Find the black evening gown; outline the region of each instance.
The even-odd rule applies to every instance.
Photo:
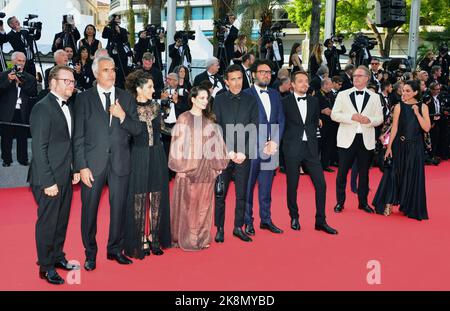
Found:
[[[392,146],[393,151],[393,164],[391,168],[386,168],[375,196],[373,202],[377,213],[383,214],[385,204],[401,205],[399,210],[409,217],[417,220],[428,219],[426,200],[425,179],[424,154],[424,138],[423,131],[411,106],[401,102],[401,110],[398,123],[398,131]]]
[[[160,106],[154,101],[148,103],[137,103],[137,109],[142,128],[141,135],[132,138],[131,159],[131,172],[127,208],[124,245],[126,255],[141,259],[145,257],[143,239],[151,234],[152,241],[157,240],[162,248],[171,248],[170,219],[169,196],[169,185],[167,159],[161,139],[161,129],[162,128]],[[151,212],[151,221],[148,219]]]

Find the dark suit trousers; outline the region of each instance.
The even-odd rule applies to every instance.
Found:
[[[249,175],[250,167],[250,160],[246,159],[242,164],[237,164],[231,161],[226,169],[222,172],[224,183],[224,198],[216,198],[215,203],[215,227],[224,227],[225,219],[225,201],[232,175],[234,174],[236,197],[234,227],[242,227],[244,223],[244,219],[246,200],[246,195]]]
[[[358,174],[359,178],[358,187],[358,194],[359,204],[362,205],[367,204],[367,199],[369,188],[369,170],[373,155],[373,150],[367,150],[364,145],[362,134],[357,134],[351,146],[347,149],[339,148],[339,167],[336,182],[336,187],[337,203],[342,205],[345,203],[346,195],[346,185],[348,172],[357,158],[358,166]]]
[[[14,137],[16,137],[17,143],[17,160],[22,163],[28,161],[28,141],[27,143],[28,128],[27,127],[7,125],[1,125],[1,131],[2,135],[1,140],[1,146],[2,160],[7,163],[12,163],[12,146]],[[13,123],[18,123],[23,124],[20,110],[16,108],[12,122]]]
[[[86,258],[95,260],[98,250],[96,239],[97,227],[97,222],[98,208],[103,189],[107,182],[109,189],[110,219],[109,235],[107,249],[107,254],[114,254],[123,251],[124,226],[125,220],[126,201],[127,197],[129,179],[129,175],[123,176],[116,175],[109,163],[104,171],[98,175],[94,177],[93,187],[89,188],[83,184],[81,189],[82,207],[82,217],[81,222],[82,238],[85,249]]]
[[[35,233],[38,258],[38,262],[41,271],[46,271],[54,269],[54,264],[64,259],[65,255],[63,249],[66,236],[72,198],[72,190],[71,179],[64,185],[58,185],[59,191],[57,197],[50,197],[45,194],[41,186],[32,186],[32,193],[38,205],[38,216]]]
[[[321,129],[320,151],[322,167],[325,168],[329,167],[330,165],[333,149],[336,145],[336,136],[333,135],[333,125],[331,120],[324,120],[323,122],[323,126]]]
[[[431,129],[430,134],[432,146],[432,152],[433,156],[447,157],[449,156],[448,127],[447,119],[442,116],[440,120],[436,121],[435,126]]]
[[[254,220],[253,215],[253,202],[254,190],[257,180],[258,182],[259,212],[261,223],[271,223],[271,193],[274,174],[274,170],[261,169],[261,159],[252,159],[250,162],[250,169],[249,180],[247,188],[246,200],[245,217],[245,224],[252,224]]]
[[[299,142],[301,145],[301,151],[299,156],[295,157],[285,155],[286,172],[287,182],[287,200],[290,218],[299,218],[297,199],[297,192],[300,175],[300,167],[303,165],[308,173],[313,183],[315,190],[316,212],[316,224],[324,224],[326,221],[325,211],[326,197],[326,184],[322,166],[318,158],[315,158],[310,151],[307,142]]]

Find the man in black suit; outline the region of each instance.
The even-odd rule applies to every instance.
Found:
[[[282,99],[285,116],[285,129],[283,137],[283,147],[287,179],[287,197],[289,213],[291,218],[291,228],[294,230],[300,230],[299,215],[297,201],[297,191],[300,173],[300,167],[303,165],[308,172],[314,185],[315,190],[316,208],[315,230],[323,231],[329,234],[337,234],[338,232],[327,224],[325,214],[326,192],[326,184],[322,167],[319,158],[318,150],[317,129],[319,124],[320,106],[316,98],[306,95],[309,87],[308,82],[308,75],[303,72],[297,72],[293,74],[292,81],[294,93]]]
[[[169,57],[172,59],[171,64],[169,69],[169,73],[173,72],[176,67],[182,65],[186,66],[186,67],[190,68],[190,64],[192,63],[192,58],[189,47],[188,42],[183,41],[183,35],[181,31],[175,32],[174,39],[175,43],[169,45]]]
[[[448,160],[449,155],[448,132],[449,107],[445,107],[445,102],[444,98],[440,95],[441,91],[441,85],[436,82],[432,82],[429,87],[431,98],[432,98],[428,105],[429,109],[430,118],[432,121],[432,127],[430,131],[431,140],[432,146],[432,155],[434,159],[437,156],[444,160]]]
[[[213,91],[211,95],[215,97],[219,91],[225,88],[225,84],[222,78],[220,77],[219,72],[220,67],[219,60],[215,57],[206,60],[206,70],[195,77],[193,86],[198,86],[201,82],[206,80],[210,81],[213,85]]]
[[[104,29],[102,34],[102,38],[108,39],[107,45],[107,49],[109,54],[114,60],[117,69],[116,86],[122,88],[123,88],[125,83],[125,79],[128,74],[128,54],[129,50],[127,46],[128,42],[128,33],[126,29],[120,27],[121,21],[121,16],[119,15],[113,14],[108,25]]]
[[[21,52],[14,52],[11,57],[12,62],[16,69],[5,71],[0,74],[0,96],[1,100],[0,107],[0,121],[5,122],[27,125],[29,122],[29,116],[31,109],[31,97],[37,96],[37,83],[35,78],[28,73],[24,72],[24,68],[26,65],[26,56]],[[12,162],[12,143],[15,136],[17,140],[17,159],[20,164],[26,166],[28,165],[28,140],[27,142],[28,131],[27,127],[23,126],[7,125],[0,125],[2,135],[1,138],[1,152],[4,167],[9,167]]]
[[[160,70],[160,73],[163,68],[162,57],[162,52],[165,52],[165,32],[160,32],[158,36],[155,28],[150,25],[145,30],[139,33],[139,39],[134,49],[136,54],[135,56],[139,65],[142,65],[141,60],[146,52],[153,54],[155,58],[154,62],[154,66]]]
[[[330,39],[326,39],[323,45],[327,48],[324,52],[325,57],[327,61],[327,65],[330,73],[329,76],[332,77],[336,75],[340,74],[341,70],[340,59],[340,55],[346,54],[346,49],[342,41],[334,37]],[[337,48],[337,44],[339,44],[339,49]]]
[[[226,63],[225,64],[225,59],[221,59],[221,63],[220,65],[223,70],[224,70],[229,66],[231,61],[234,57],[234,48],[235,42],[238,37],[239,33],[239,31],[234,25],[236,18],[233,14],[228,14],[227,17],[227,24],[225,28],[225,39],[224,43],[226,59]]]
[[[215,225],[218,229],[214,240],[218,243],[224,242],[225,202],[229,184],[234,174],[236,196],[234,226],[233,235],[246,242],[252,241],[251,237],[245,234],[243,230],[247,188],[250,168],[250,159],[256,159],[256,153],[257,128],[259,124],[259,115],[258,106],[254,97],[242,91],[242,85],[243,73],[238,65],[231,65],[225,72],[225,81],[230,90],[217,96],[214,100],[213,110],[217,119],[217,124],[223,129],[223,135],[227,145],[228,155],[231,160],[228,166],[222,173],[225,188],[224,195],[216,198],[215,205]]]
[[[308,93],[311,94],[314,92],[316,94],[320,91],[322,82],[324,79],[329,77],[329,70],[327,66],[323,65],[321,66],[320,66],[317,72],[314,76],[310,83],[310,87]]]
[[[242,91],[251,87],[253,83],[253,79],[252,74],[250,69],[255,61],[255,57],[253,53],[247,53],[242,56],[242,62],[240,66],[244,74],[243,77],[243,84]]]
[[[102,56],[93,61],[93,71],[97,81],[97,85],[85,92],[78,95],[75,104],[75,130],[74,139],[75,171],[81,173],[82,186],[81,190],[82,206],[82,237],[86,256],[85,269],[90,272],[96,268],[96,258],[98,249],[96,239],[98,206],[104,186],[108,182],[110,203],[110,226],[107,253],[108,260],[115,260],[121,264],[129,264],[133,262],[123,255],[123,229],[130,168],[130,136],[139,135],[141,128],[137,114],[135,101],[131,95],[120,89],[114,87],[116,76],[114,59]]]
[[[156,65],[155,60],[156,60],[154,55],[149,52],[145,52],[142,57],[141,64],[142,62],[142,66],[136,68],[136,70],[141,69],[148,73],[152,75],[154,84],[154,90],[155,88],[154,96],[153,94],[154,99],[160,99],[162,91],[163,91],[164,87],[164,83],[163,76],[161,70]]]
[[[53,41],[52,48],[52,52],[62,49],[66,47],[71,47],[75,55],[79,54],[78,53],[77,44],[78,40],[80,40],[81,36],[79,31],[76,27],[75,24],[62,21],[62,32],[56,34]]]
[[[67,52],[61,49],[62,50],[57,50],[53,55],[55,66],[64,66],[68,64],[68,56]],[[49,87],[49,82],[48,77],[50,72],[53,67],[46,69],[45,72],[45,76],[44,81],[45,89],[46,91]]]
[[[14,51],[18,51],[24,53],[27,61],[25,71],[32,75],[34,77],[36,77],[36,70],[34,60],[34,50],[33,41],[38,41],[41,37],[41,29],[36,29],[31,33],[27,30],[21,28],[21,25],[18,19],[14,16],[8,18],[7,23],[11,30],[8,34],[4,34],[0,33],[0,42],[4,43],[9,42],[12,47]]]
[[[344,69],[344,73],[342,75],[343,82],[342,84],[341,91],[343,91],[349,89],[353,87],[353,73],[355,69],[355,66],[352,64],[347,64]]]
[[[72,109],[67,105],[67,101],[72,94],[74,88],[75,80],[71,69],[63,66],[57,66],[50,73],[51,92],[33,108],[30,119],[33,157],[29,172],[29,180],[33,195],[38,205],[38,219],[36,225],[36,242],[39,268],[39,276],[51,284],[59,285],[65,282],[54,269],[74,270],[80,267],[69,264],[63,251],[69,217],[72,198],[72,184],[78,183],[80,179],[79,173],[72,176],[72,165],[73,161],[72,142],[74,123]]]

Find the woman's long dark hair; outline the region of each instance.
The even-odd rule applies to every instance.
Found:
[[[97,31],[95,26],[91,24],[89,24],[85,27],[84,34],[84,38],[87,39],[88,37],[87,33],[87,29],[88,27],[92,27],[94,30],[93,38],[96,39],[96,33]]]
[[[297,54],[296,49],[300,46],[302,45],[298,42],[297,42],[295,43],[294,43],[291,49],[290,55],[289,58],[289,66],[292,66],[293,64],[292,60],[292,56],[293,54]]]
[[[414,80],[409,80],[405,82],[405,85],[409,85],[413,91],[413,92],[417,91],[417,93],[414,97],[419,103],[422,99],[422,94],[421,90],[420,81]]]
[[[185,71],[184,86],[186,89],[186,86],[190,84],[190,75],[189,70],[186,66],[182,65],[180,65],[175,67],[173,72],[175,72],[178,76],[179,74],[179,70],[180,72],[181,68],[184,68]]]
[[[216,117],[212,109],[212,107],[210,99],[210,93],[208,89],[202,86],[195,86],[197,87],[193,87],[189,95],[188,100],[189,103],[192,108],[193,103],[192,102],[192,98],[197,98],[197,97],[201,91],[203,91],[207,92],[208,96],[208,103],[205,109],[201,110],[204,117],[215,123],[216,121]]]

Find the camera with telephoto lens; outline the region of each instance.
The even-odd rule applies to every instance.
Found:
[[[180,34],[182,41],[183,45],[188,45],[189,40],[195,40],[195,31],[181,31]]]
[[[145,28],[146,36],[148,38],[152,38],[156,39],[157,37],[159,40],[159,36],[162,34],[166,34],[164,27],[158,27],[152,23]]]
[[[367,48],[369,50],[373,49],[378,43],[376,39],[370,38],[368,36],[361,34],[359,34],[355,39],[353,44],[360,48],[361,49]]]
[[[225,17],[227,18],[215,20],[213,21],[213,25],[217,28],[216,35],[219,42],[224,42],[225,40],[225,35],[228,23],[228,17]]]
[[[74,29],[75,22],[74,21],[74,16],[69,14],[70,15],[63,15],[63,18],[64,32],[71,33]]]
[[[42,30],[42,22],[37,22],[39,21],[34,22],[30,21],[39,17],[38,15],[30,14],[26,17],[25,18],[25,22],[24,20],[23,25],[29,29],[31,33],[34,30]]]
[[[336,35],[332,37],[332,41],[336,43],[342,44],[343,43],[344,37],[341,35]]]

